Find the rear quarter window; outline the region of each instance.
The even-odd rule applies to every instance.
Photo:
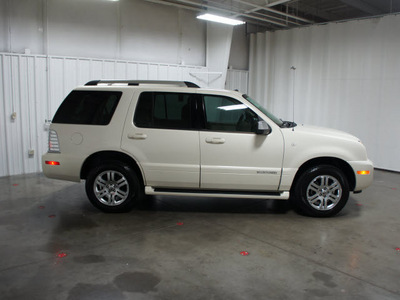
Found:
[[[107,125],[109,124],[123,92],[105,91],[72,91],[66,98],[60,106],[51,122],[56,123],[73,124],[92,125]]]

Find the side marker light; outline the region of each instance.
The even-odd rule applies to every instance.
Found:
[[[54,161],[45,161],[45,164],[51,165],[55,166],[53,165],[60,165],[60,162]]]
[[[360,175],[369,175],[370,173],[370,171],[364,170],[360,171],[357,171],[357,174]]]

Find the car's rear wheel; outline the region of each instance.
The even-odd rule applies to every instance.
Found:
[[[139,204],[143,194],[140,182],[135,172],[130,167],[119,162],[107,162],[100,166],[93,168],[89,173],[85,185],[87,196],[92,204],[99,209],[105,212],[126,212],[131,210],[135,205]]]
[[[333,166],[325,165],[320,165],[308,169],[298,178],[292,191],[291,200],[293,206],[299,213],[315,217],[330,217],[335,215],[341,211],[348,201],[349,195],[349,185],[346,177],[341,170]]]

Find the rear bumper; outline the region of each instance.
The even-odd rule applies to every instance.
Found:
[[[373,175],[374,169],[372,161],[368,160],[366,161],[352,161],[348,162],[353,169],[355,176],[355,186],[354,191],[360,191],[366,188],[370,185],[372,184],[373,179]],[[356,173],[359,171],[367,171],[368,174],[362,174]]]
[[[64,180],[78,182],[80,181],[80,172],[82,163],[78,162],[76,158],[70,159],[64,155],[57,153],[47,153],[42,156],[42,166],[43,172],[45,176],[51,178]],[[45,162],[57,162],[57,165],[52,165]]]

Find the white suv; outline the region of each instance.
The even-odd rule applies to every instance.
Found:
[[[49,133],[49,149],[42,159],[44,175],[53,178],[74,181],[86,180],[86,193],[93,205],[106,212],[119,212],[128,211],[148,195],[199,196],[274,199],[290,199],[298,212],[311,216],[326,217],[335,215],[346,205],[350,191],[359,192],[371,184],[373,177],[373,163],[368,160],[365,147],[355,136],[339,131],[300,125],[278,119],[248,96],[232,91],[203,89],[190,82],[150,81],[91,81],[84,86],[76,88],[66,97],[53,118]]]

